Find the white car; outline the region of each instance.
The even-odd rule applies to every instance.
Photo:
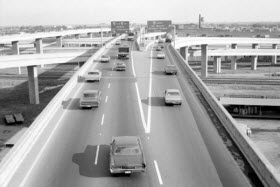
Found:
[[[100,59],[101,62],[110,62],[110,56],[102,55]]]
[[[182,100],[179,90],[175,89],[166,89],[164,92],[164,96],[165,104],[168,105],[173,105],[177,104],[180,105],[182,104]]]
[[[118,40],[114,43],[117,45],[121,45],[121,41],[119,40]]]
[[[165,59],[165,54],[162,52],[158,52],[157,54],[157,58],[160,59]]]
[[[85,81],[100,81],[102,74],[102,72],[98,70],[91,70],[89,71],[88,71],[86,76],[85,77]]]
[[[101,91],[97,90],[85,90],[83,93],[83,94],[80,100],[80,107],[83,108],[87,108],[98,107],[100,103],[101,99]]]

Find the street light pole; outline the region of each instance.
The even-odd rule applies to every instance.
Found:
[[[174,49],[175,47],[175,43],[176,31],[176,26],[174,24],[173,28],[174,27],[173,31],[174,29]]]
[[[100,26],[101,36],[101,45],[103,48],[103,38],[102,25]]]

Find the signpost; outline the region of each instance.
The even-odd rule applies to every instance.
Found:
[[[112,21],[111,23],[111,27],[112,35],[114,36],[118,34],[120,34],[129,33],[129,29],[130,29],[129,25],[129,21]]]
[[[158,20],[156,21],[147,21],[148,33],[157,32],[165,32],[170,33],[172,28],[172,21],[170,20]]]

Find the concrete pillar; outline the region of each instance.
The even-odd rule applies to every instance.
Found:
[[[93,36],[93,34],[91,33],[87,33],[88,38],[92,38]]]
[[[258,56],[252,56],[251,59],[251,70],[256,70],[257,68],[257,64]]]
[[[80,34],[75,34],[75,38],[78,39],[80,39]]]
[[[43,54],[43,50],[42,39],[41,38],[37,38],[35,41],[36,47],[36,53],[39,54]],[[44,64],[41,64],[41,68],[44,68]]]
[[[259,44],[252,44],[252,48],[255,49],[259,49]]]
[[[237,49],[237,44],[231,44],[231,48],[233,49]]]
[[[58,47],[62,47],[62,36],[57,36],[56,39],[56,46]]]
[[[12,51],[13,55],[20,55],[19,46],[19,41],[12,41]],[[21,68],[19,65],[18,69],[18,73],[21,74]]]
[[[39,104],[39,96],[38,83],[38,79],[37,66],[27,66],[28,76],[29,93],[29,96],[30,104]]]
[[[277,64],[277,56],[272,56],[272,64]],[[277,49],[277,44],[273,44],[272,47],[273,49]]]
[[[236,70],[237,68],[237,56],[233,56],[231,59],[231,70]]]
[[[214,73],[221,73],[221,57],[219,56],[214,56],[214,60],[213,69]]]
[[[180,50],[180,54],[187,62],[188,60],[188,46],[184,46],[186,47],[181,47]]]
[[[207,73],[208,69],[208,45],[206,44],[202,44],[201,47],[201,77],[203,78],[208,76],[208,71]]]

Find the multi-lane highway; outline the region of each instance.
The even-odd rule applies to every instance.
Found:
[[[48,124],[54,127],[50,137],[39,150],[31,150],[37,152],[37,156],[34,160],[32,165],[27,165],[18,169],[16,175],[21,176],[22,172],[27,172],[23,178],[12,182],[12,186],[24,185],[29,186],[50,186],[54,187],[71,186],[137,186],[141,187],[156,186],[190,186],[194,187],[209,186],[249,186],[248,182],[225,149],[221,140],[212,135],[216,135],[211,126],[200,126],[208,120],[203,119],[203,112],[198,107],[194,110],[190,108],[195,102],[187,85],[183,80],[185,75],[180,70],[178,75],[167,76],[163,73],[164,65],[176,62],[166,45],[165,50],[167,58],[163,60],[155,58],[157,53],[153,46],[146,52],[132,51],[130,60],[125,60],[127,67],[126,71],[116,71],[112,69],[117,61],[117,46],[113,46],[105,53],[111,57],[111,62],[107,63],[94,62],[91,67],[102,71],[102,80],[98,83],[86,83],[81,80],[61,105],[60,109],[49,119]],[[112,176],[109,171],[109,146],[112,136],[128,136],[126,135],[139,136],[142,141],[147,162],[147,169],[145,173],[133,174],[129,176],[122,175]],[[99,89],[102,93],[102,100],[99,107],[89,110],[80,110],[79,101],[83,91],[89,89]],[[163,91],[168,88],[175,88],[181,91],[184,103],[180,106],[165,106],[163,99]],[[123,41],[131,45],[131,50],[135,48],[134,43]],[[189,100],[193,100],[191,104]]]

